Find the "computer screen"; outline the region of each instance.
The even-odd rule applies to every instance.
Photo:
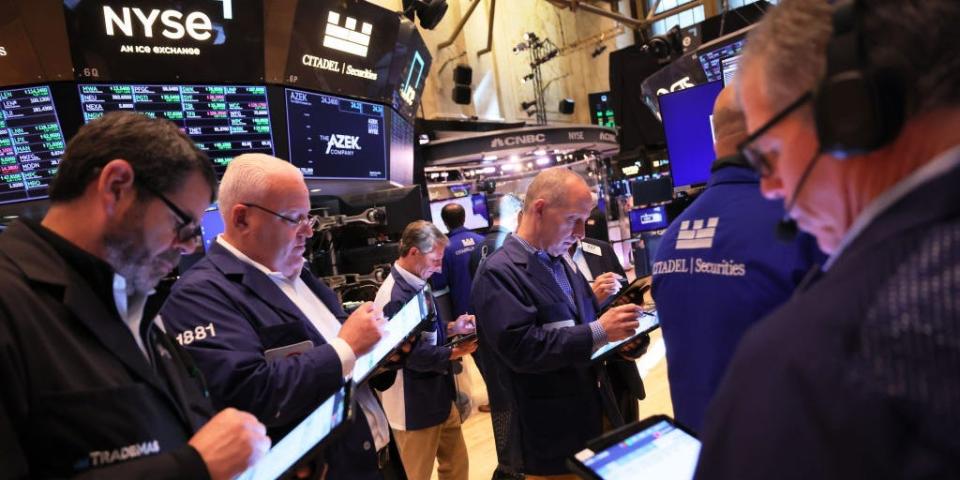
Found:
[[[659,96],[660,106],[674,186],[681,186],[705,183],[709,178],[711,165],[715,158],[713,132],[711,124],[714,103],[723,87],[722,82],[718,81],[699,85],[672,93]]]
[[[264,86],[183,85],[164,84],[81,84],[79,88],[84,124],[112,111],[134,111],[151,117],[168,119],[177,124],[211,158],[218,176],[222,175],[230,161],[236,156],[246,153],[257,153],[274,154],[273,141],[266,90]]]
[[[389,172],[390,180],[401,185],[412,185],[414,181],[414,127],[404,117],[395,111],[391,110],[389,161]]]
[[[614,128],[616,125],[613,109],[609,102],[609,98],[610,92],[588,93],[588,99],[590,107],[590,116],[592,124]]]
[[[668,201],[672,199],[673,193],[673,183],[670,175],[659,175],[655,174],[633,178],[629,183],[634,206],[639,206]]]
[[[201,225],[203,242],[205,251],[209,251],[212,243],[216,238],[219,235],[224,232],[225,228],[224,221],[218,208],[212,208],[204,213],[201,219]]]
[[[723,79],[723,73],[721,61],[726,58],[738,55],[742,52],[745,42],[745,37],[741,36],[736,36],[739,37],[697,54],[702,68],[708,82],[718,81]]]
[[[47,197],[49,185],[55,175],[65,148],[65,139],[49,85],[41,85],[23,88],[0,89],[0,204],[31,200]]]
[[[721,60],[723,85],[730,85],[734,78],[738,67],[741,55],[736,55],[734,56],[728,57]]]
[[[665,207],[661,205],[652,207],[634,209],[629,212],[630,229],[632,233],[638,233],[666,228],[669,224]]]
[[[603,480],[623,480],[639,478],[646,478],[662,480],[689,480],[693,478],[701,445],[700,441],[667,421],[663,420],[628,437],[583,461],[584,465]]]
[[[285,89],[290,154],[290,160],[306,177],[338,179],[387,179],[387,142],[384,106],[335,96],[290,89]]]
[[[486,195],[482,193],[476,193],[466,197],[453,198],[430,202],[431,220],[445,235],[449,232],[442,220],[441,215],[442,208],[447,204],[454,203],[461,205],[464,209],[466,214],[465,227],[472,230],[487,228],[490,224],[486,201]]]
[[[361,384],[399,347],[406,337],[410,336],[429,314],[425,306],[423,293],[419,293],[400,308],[387,322],[382,336],[370,352],[357,358],[353,372],[353,379],[356,384]]]
[[[348,386],[343,387],[337,392],[326,400],[292,430],[271,448],[268,453],[253,466],[244,472],[237,480],[272,480],[280,478],[314,448],[326,439],[331,432],[344,423],[349,413],[349,405]]]

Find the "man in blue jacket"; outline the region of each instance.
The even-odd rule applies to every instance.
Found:
[[[469,296],[472,283],[472,276],[469,265],[472,254],[483,241],[484,237],[464,227],[466,213],[463,207],[456,203],[451,203],[444,206],[441,211],[441,217],[448,231],[448,242],[444,252],[442,270],[435,275],[431,280],[437,296],[449,294],[452,317],[456,318],[469,312]]]
[[[584,236],[584,225],[594,205],[590,189],[579,175],[564,168],[551,168],[539,173],[528,187],[519,230],[483,263],[475,279],[472,294],[481,346],[479,350],[489,376],[500,380],[488,386],[495,427],[508,433],[518,457],[508,461],[529,478],[552,476],[574,479],[565,465],[565,459],[601,433],[604,417],[616,426],[620,417],[603,365],[591,362],[592,353],[608,342],[626,338],[636,331],[640,309],[634,305],[617,306],[597,318],[597,304],[590,287],[582,277],[571,270],[563,256],[572,244]]]
[[[226,227],[202,259],[178,280],[161,312],[168,329],[190,353],[206,377],[214,403],[245,408],[263,422],[277,441],[350,379],[356,358],[370,350],[382,334],[383,314],[367,302],[347,318],[334,292],[317,280],[304,265],[303,251],[313,229],[308,190],[299,171],[287,162],[266,155],[254,154],[237,156],[227,168],[220,185],[220,209]],[[329,478],[382,479],[379,466],[385,463],[389,437],[385,416],[367,383],[356,388],[355,397],[360,408],[346,434],[326,450]]]
[[[468,476],[468,455],[462,432],[460,415],[455,403],[457,392],[454,374],[454,361],[476,350],[477,344],[475,340],[452,347],[443,346],[447,340],[447,323],[441,318],[435,317],[432,327],[423,332],[408,356],[393,385],[383,392],[382,397],[388,420],[393,429],[397,444],[408,478],[412,480],[430,480],[434,464],[438,460],[438,479],[443,480],[466,480]],[[446,236],[430,222],[421,220],[410,223],[401,234],[399,257],[376,295],[375,305],[382,306],[385,315],[391,316],[420,291],[427,288],[427,295],[432,295],[426,281],[432,275],[440,271],[448,241]],[[451,327],[463,326],[468,315],[462,315]]]
[[[740,63],[738,90],[750,135],[741,148],[761,176],[760,187],[765,196],[784,200],[789,217],[803,230],[813,234],[828,257],[822,276],[808,280],[788,302],[745,334],[707,414],[697,475],[703,479],[825,479],[960,478],[960,307],[960,94],[960,42],[956,42],[956,25],[960,24],[960,3],[954,0],[826,2],[819,0],[783,0],[752,30]]]
[[[737,152],[736,147],[747,135],[733,86],[727,86],[717,97],[713,113],[716,159],[706,190],[666,229],[654,262],[652,290],[659,314],[666,346],[670,391],[676,420],[697,432],[701,431],[707,407],[743,334],[754,324],[788,299],[808,271],[825,259],[811,236],[801,235],[788,243],[775,240],[774,227],[785,211],[780,203],[764,199],[759,190],[759,177]]]

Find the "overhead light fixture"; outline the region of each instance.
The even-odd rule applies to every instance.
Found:
[[[481,158],[485,162],[489,162],[496,161],[498,158],[498,156],[494,155],[485,155]]]
[[[445,15],[447,11],[448,7],[446,0],[403,0],[403,14],[412,21],[414,20],[414,15],[419,18],[420,26],[425,29],[432,30],[436,27]]]
[[[540,157],[536,159],[536,165],[540,166],[544,166],[549,164],[550,162],[550,158],[548,157]]]
[[[538,156],[542,156],[546,155],[546,151],[542,149],[537,149],[539,150],[534,151],[534,155]]]
[[[510,162],[515,163],[519,162],[520,160],[520,159],[519,155],[514,154],[509,157]]]

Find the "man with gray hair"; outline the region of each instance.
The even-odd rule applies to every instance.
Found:
[[[350,379],[356,359],[369,351],[382,336],[383,314],[368,302],[347,317],[335,293],[315,278],[305,266],[304,252],[317,218],[311,216],[309,194],[300,171],[284,160],[261,154],[249,154],[236,157],[228,166],[220,184],[220,208],[226,231],[215,239],[206,255],[177,281],[162,311],[166,325],[185,347],[206,376],[215,405],[241,407],[255,414],[277,441]],[[346,434],[325,450],[329,478],[380,479],[390,439],[384,413],[367,384],[359,385],[354,393],[361,411]]]
[[[455,404],[457,392],[454,376],[454,362],[477,349],[476,341],[468,341],[452,347],[446,346],[448,329],[443,318],[436,316],[432,327],[424,330],[410,352],[393,385],[382,393],[382,397],[388,420],[392,429],[409,480],[429,480],[437,460],[439,480],[466,480],[468,476],[468,455],[461,428],[460,414]],[[448,238],[432,223],[420,220],[409,223],[402,233],[400,243],[400,257],[393,265],[390,273],[378,291],[375,302],[389,317],[422,290],[432,297],[427,281],[432,275],[441,271]],[[451,333],[463,333],[465,320],[470,320],[469,330],[472,331],[472,316],[464,314],[451,325]]]
[[[584,237],[584,226],[595,204],[590,189],[580,175],[561,167],[544,170],[538,174],[528,188],[519,228],[481,266],[474,281],[472,293],[481,345],[480,351],[489,378],[498,378],[497,382],[488,384],[495,434],[512,442],[512,458],[499,458],[500,462],[532,478],[575,478],[566,467],[565,459],[601,433],[605,418],[613,426],[622,422],[604,365],[591,362],[591,354],[609,341],[625,339],[634,333],[639,324],[640,307],[630,304],[612,308],[597,318],[598,305],[591,289],[584,278],[571,270],[563,256],[574,242]]]
[[[743,339],[707,415],[698,478],[957,478],[960,474],[960,377],[960,275],[960,125],[960,44],[956,37],[960,6],[956,0],[868,0],[835,4],[819,0],[782,0],[751,33],[740,65],[739,95],[751,134],[740,148],[761,176],[760,189],[767,197],[785,200],[787,214],[801,229],[814,235],[829,257],[819,278],[810,278],[784,306],[751,329]],[[789,234],[789,220],[780,230]]]

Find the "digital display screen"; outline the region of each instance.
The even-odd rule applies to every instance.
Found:
[[[0,186],[0,204],[43,198],[47,197],[49,185],[56,173],[65,149],[65,140],[49,86],[32,87],[0,90]]]
[[[654,329],[659,327],[659,319],[657,313],[655,312],[644,312],[638,317],[639,325],[633,334],[626,338],[617,341],[609,342],[595,351],[590,358],[596,360],[608,352],[624,344],[634,340],[639,336],[648,333]]]
[[[77,80],[93,82],[181,82],[185,79],[195,82],[213,82],[227,80],[239,82],[261,82],[264,74],[263,2],[254,0],[65,0],[63,6]]]
[[[344,422],[349,409],[346,387],[342,387],[339,391],[325,401],[299,424],[271,448],[268,453],[253,466],[240,475],[236,480],[273,480],[279,478],[326,438],[333,430]]]
[[[79,88],[84,124],[112,111],[132,111],[156,118],[163,118],[174,122],[209,156],[219,176],[225,171],[226,167],[233,158],[244,153],[257,153],[274,154],[273,142],[266,90],[264,86],[165,85],[160,84],[81,84]]]
[[[674,186],[681,186],[705,183],[709,179],[711,166],[715,158],[713,132],[711,123],[714,103],[723,87],[722,82],[718,81],[695,86],[659,97],[660,106]]]
[[[414,184],[414,127],[408,121],[395,111],[391,110],[391,130],[389,154],[389,172],[390,180],[404,186]]]
[[[741,53],[745,43],[745,38],[741,38],[734,41],[714,48],[710,50],[698,54],[700,63],[708,82],[715,82],[723,79],[723,68],[721,62],[724,58],[733,57]]]
[[[407,118],[414,118],[419,104],[432,61],[429,51],[417,29],[413,23],[403,19],[400,24],[398,36],[393,56],[390,72],[390,83],[393,88],[392,97],[392,106]]]
[[[286,84],[344,95],[374,99],[389,98],[388,83],[394,50],[398,35],[399,23],[397,13],[367,2],[303,1],[298,3],[295,13],[284,79]]]
[[[612,128],[616,127],[613,108],[609,103],[609,92],[602,92],[598,93],[589,93],[588,98],[590,106],[591,123],[595,125],[603,126]]]
[[[583,461],[583,464],[604,480],[623,480],[641,478],[648,478],[662,480],[691,480],[694,475],[701,446],[700,441],[667,421],[661,421],[621,441]]]
[[[638,233],[666,228],[669,224],[665,207],[661,205],[647,208],[634,209],[629,212],[629,217],[631,233]]]
[[[384,105],[375,104],[322,94],[286,89],[287,120],[291,163],[300,169],[305,177],[343,179],[387,179],[385,119]]]
[[[212,244],[215,240],[217,236],[223,233],[225,229],[224,221],[218,208],[213,208],[215,209],[207,210],[202,216],[200,224],[202,231],[202,235],[205,251],[209,251]]]
[[[739,55],[721,59],[723,84],[726,86],[731,84],[735,76],[741,56]]]
[[[362,384],[375,370],[380,365],[397,349],[406,338],[411,335],[426,317],[427,308],[423,293],[419,293],[402,307],[389,320],[385,325],[383,335],[370,352],[357,358],[353,372],[353,379],[356,384]]]
[[[451,203],[455,203],[460,205],[464,208],[466,215],[464,227],[473,230],[487,228],[490,224],[486,201],[486,195],[481,193],[477,193],[467,197],[460,197],[430,202],[431,218],[432,223],[445,234],[449,232],[441,217],[441,212],[444,206]]]

